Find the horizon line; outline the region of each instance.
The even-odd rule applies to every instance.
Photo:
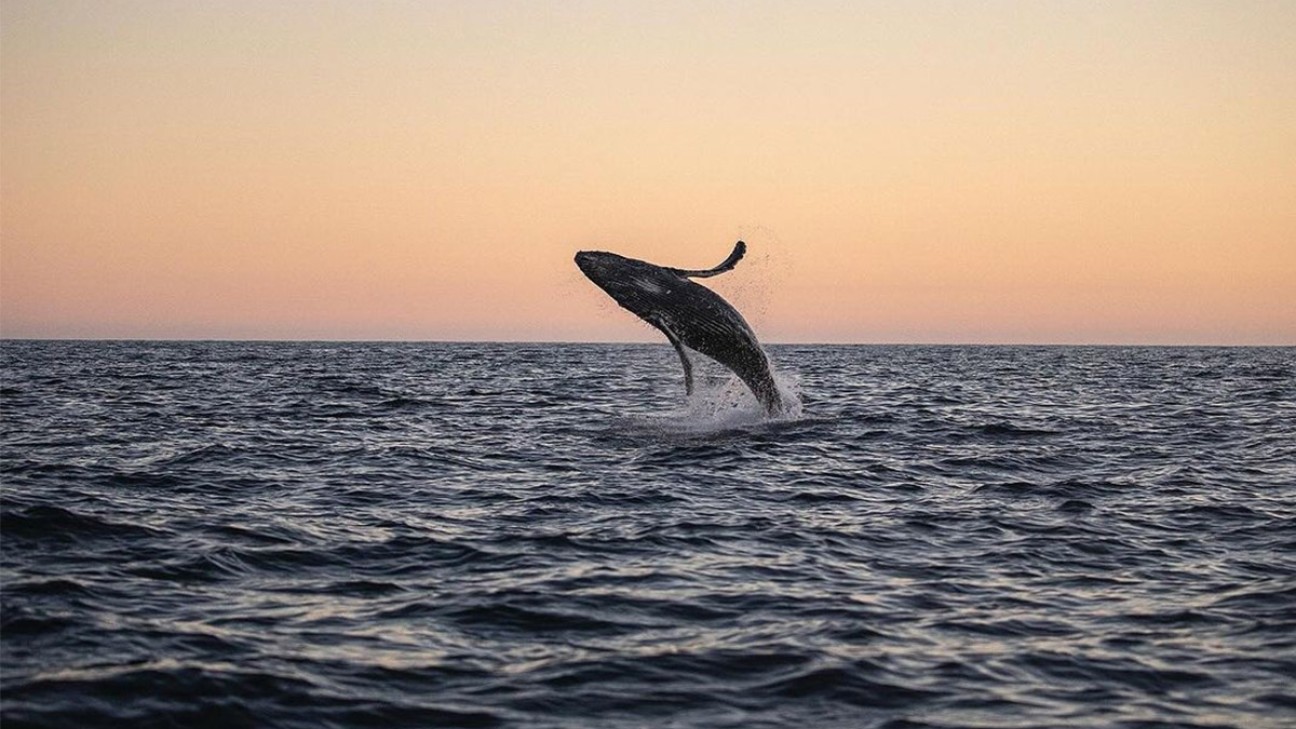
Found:
[[[0,343],[19,342],[83,342],[87,343],[134,342],[182,343],[351,344],[419,344],[616,345],[670,346],[668,342],[629,340],[464,339],[364,338],[299,338],[241,337],[90,337],[40,336],[12,337],[0,335]],[[1136,348],[1296,348],[1296,342],[1279,344],[1269,343],[1197,343],[1189,342],[1167,343],[1065,342],[1003,342],[987,341],[977,342],[901,341],[764,341],[761,346],[882,347],[1040,347],[1063,348],[1069,347]]]

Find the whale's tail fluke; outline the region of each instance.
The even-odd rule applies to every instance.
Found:
[[[715,276],[733,269],[746,253],[746,243],[740,240],[736,244],[730,255],[720,264],[710,269],[700,270],[688,270],[671,268],[667,270],[681,277],[700,278]]]

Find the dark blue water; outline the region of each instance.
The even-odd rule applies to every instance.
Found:
[[[770,354],[804,406],[797,416],[769,423],[716,371],[687,405],[678,364],[669,346],[590,345],[7,342],[3,342],[0,717],[5,727],[1067,727],[1293,727],[1296,713],[1296,349],[940,347],[773,347]]]

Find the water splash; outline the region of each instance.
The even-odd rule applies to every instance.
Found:
[[[706,439],[742,434],[800,420],[803,416],[803,407],[800,395],[800,377],[794,373],[774,369],[773,374],[784,408],[781,413],[767,414],[750,389],[737,376],[727,372],[697,378],[694,391],[681,405],[659,413],[625,416],[618,425],[624,433],[662,439]]]

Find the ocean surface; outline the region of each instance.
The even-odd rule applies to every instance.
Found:
[[[675,352],[667,345],[599,345],[5,341],[0,344],[0,723],[17,727],[744,727],[1149,727],[1296,727],[1296,348],[771,346],[783,388],[800,407],[772,422],[715,366],[702,373],[702,389],[687,400]]]

